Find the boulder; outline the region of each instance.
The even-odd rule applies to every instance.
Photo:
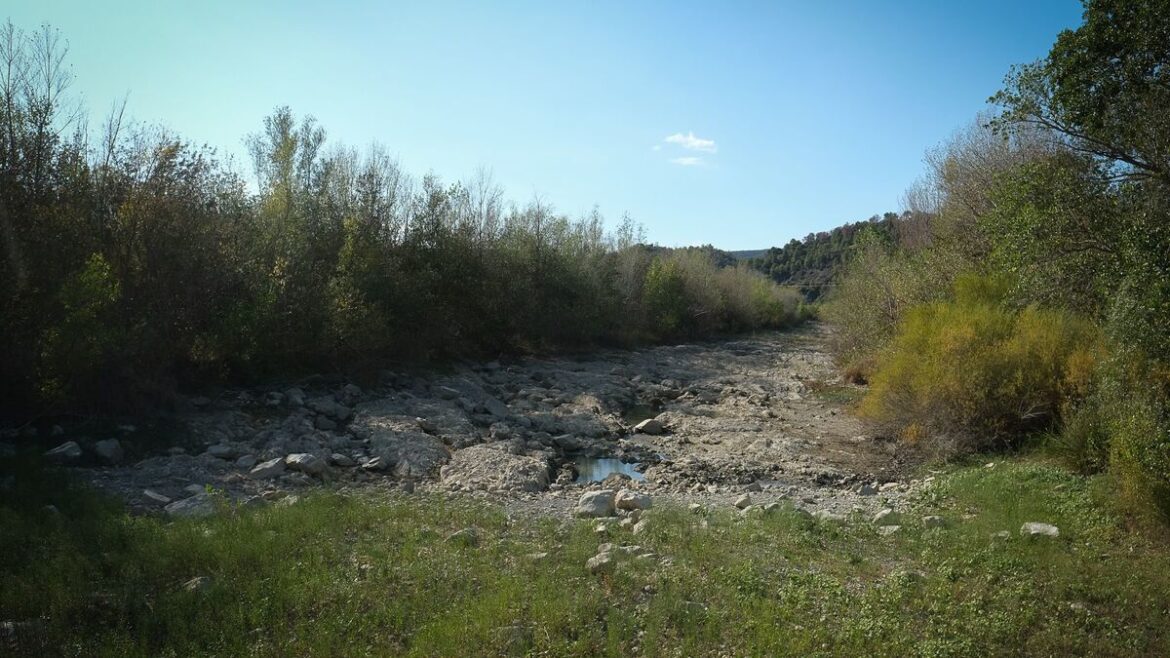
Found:
[[[652,499],[650,495],[644,493],[632,491],[628,489],[622,489],[615,495],[615,505],[617,509],[626,510],[642,510],[649,509],[652,505]]]
[[[289,469],[315,476],[321,476],[327,469],[327,465],[325,461],[314,455],[309,453],[296,453],[285,456],[285,464]]]
[[[306,395],[302,389],[295,387],[287,389],[284,393],[284,396],[286,401],[289,406],[300,407],[305,405]]]
[[[211,456],[219,459],[230,460],[237,458],[240,454],[239,450],[234,446],[224,443],[219,443],[211,446],[207,448],[206,453]]]
[[[612,571],[615,564],[612,554],[608,552],[602,552],[589,559],[586,563],[586,567],[590,573],[595,575]]]
[[[122,447],[117,439],[111,438],[95,442],[93,449],[95,454],[105,463],[111,465],[118,464],[123,460],[124,452]]]
[[[1037,522],[1025,522],[1020,529],[1020,534],[1024,536],[1029,536],[1033,537],[1038,536],[1050,537],[1054,538],[1059,537],[1059,531],[1058,527],[1050,524]]]
[[[49,461],[56,464],[70,464],[75,463],[81,459],[82,455],[82,450],[79,444],[74,441],[68,441],[44,453],[44,458]]]
[[[341,453],[332,453],[329,458],[329,462],[334,465],[339,467],[346,468],[355,466],[356,462],[350,457]]]
[[[477,529],[473,527],[468,527],[462,529],[447,536],[445,542],[451,544],[468,547],[475,547],[479,545],[480,539],[479,534]]]
[[[249,477],[253,479],[266,479],[276,477],[284,473],[286,466],[284,458],[277,457],[256,465],[249,473]]]
[[[437,473],[440,467],[450,459],[451,454],[441,440],[420,430],[416,418],[399,415],[392,406],[384,401],[359,404],[349,427],[356,436],[368,440],[368,451],[373,456],[380,457],[384,468],[391,469],[400,477],[430,477]]]
[[[506,445],[492,444],[482,444],[455,451],[449,464],[443,466],[440,471],[443,482],[450,485],[457,483],[464,489],[491,491],[512,491],[537,492],[547,490],[550,484],[551,474],[548,461],[542,458],[522,454],[514,454]]]
[[[663,433],[664,428],[661,422],[654,418],[643,420],[634,427],[635,432],[651,435],[659,435]]]
[[[179,518],[199,518],[209,516],[215,513],[215,503],[210,494],[204,492],[166,505],[164,510],[169,516]]]
[[[574,510],[574,516],[585,518],[596,518],[613,516],[615,512],[615,494],[612,490],[588,491],[581,496]]]
[[[736,508],[742,510],[748,507],[752,504],[752,497],[748,494],[743,494],[736,500],[734,504]]]

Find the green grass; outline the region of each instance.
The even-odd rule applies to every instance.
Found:
[[[26,470],[0,502],[0,620],[20,622],[0,650],[37,655],[180,656],[219,655],[299,656],[630,655],[961,656],[1170,655],[1170,555],[1153,539],[1126,531],[1104,503],[1098,483],[1037,462],[1015,461],[989,468],[965,466],[941,478],[898,534],[882,538],[862,518],[845,525],[817,522],[791,509],[745,518],[726,510],[700,515],[669,507],[650,511],[648,529],[636,536],[615,527],[607,538],[594,534],[591,522],[528,517],[509,519],[501,508],[462,499],[321,493],[290,506],[229,510],[208,520],[174,522],[126,516],[115,506],[44,473]],[[670,559],[624,560],[611,575],[590,575],[583,565],[601,542],[635,543]],[[1052,522],[1062,529],[1057,540],[1025,540],[1016,531],[1029,520]],[[470,525],[480,530],[478,547],[445,542],[447,535]],[[929,512],[947,517],[947,528],[926,530],[918,519]],[[186,591],[184,582],[205,575],[212,581],[203,591]]]

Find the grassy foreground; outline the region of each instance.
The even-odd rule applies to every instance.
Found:
[[[614,526],[607,538],[596,535],[591,522],[509,517],[498,506],[432,497],[315,495],[293,505],[231,511],[207,520],[175,522],[129,517],[110,504],[47,475],[19,477],[0,503],[0,651],[39,655],[182,656],[212,655],[321,656],[378,655],[798,655],[803,656],[1170,655],[1170,558],[1163,545],[1126,531],[1102,506],[1094,482],[1036,462],[1017,461],[957,470],[941,478],[900,532],[884,538],[863,518],[840,524],[815,521],[791,509],[746,518],[727,510],[700,514],[669,508],[653,509],[646,530],[637,536]],[[602,541],[639,544],[659,557],[622,560],[611,574],[591,575],[584,566]],[[1023,521],[1046,521],[1060,526],[1059,539],[1025,539],[1017,533]],[[452,532],[471,526],[479,530],[479,544],[446,540]],[[926,530],[921,514],[944,515],[947,527]],[[202,575],[204,586],[185,585]]]

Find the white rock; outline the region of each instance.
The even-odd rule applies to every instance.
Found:
[[[893,525],[897,524],[899,515],[890,508],[885,508],[881,510],[873,517],[872,522],[876,525],[880,526],[887,525]]]
[[[1020,534],[1026,536],[1036,536],[1059,537],[1059,528],[1051,524],[1036,522],[1025,522],[1020,529]]]
[[[82,450],[79,444],[74,441],[68,441],[44,453],[44,458],[51,462],[59,464],[67,464],[76,462],[82,457]]]
[[[286,466],[284,458],[277,457],[261,463],[252,468],[248,476],[253,479],[266,479],[276,477],[284,473]]]
[[[878,534],[882,536],[888,536],[897,532],[901,530],[902,525],[882,525],[877,528]]]
[[[160,493],[149,489],[143,490],[143,496],[157,503],[166,505],[172,502],[171,498]]]
[[[289,469],[316,476],[323,474],[327,469],[327,465],[325,461],[314,455],[309,453],[296,453],[285,456],[285,464]]]
[[[594,518],[612,516],[615,511],[615,494],[612,490],[588,491],[581,496],[574,511],[574,516],[586,518]]]
[[[646,419],[637,424],[634,428],[634,431],[651,435],[660,435],[664,430],[662,423],[655,419]]]
[[[644,493],[623,489],[618,492],[615,497],[615,505],[617,509],[626,510],[643,510],[651,508],[652,504],[652,499],[650,495]]]

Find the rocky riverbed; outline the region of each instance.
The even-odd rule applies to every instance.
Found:
[[[209,513],[223,497],[243,505],[278,502],[315,488],[396,488],[493,498],[518,511],[569,516],[584,493],[602,488],[647,494],[656,500],[703,506],[734,505],[759,509],[782,500],[823,516],[897,508],[918,482],[904,479],[907,458],[892,443],[869,435],[841,404],[851,390],[839,380],[823,347],[826,329],[815,325],[798,330],[713,342],[468,365],[442,374],[420,375],[384,372],[372,388],[318,378],[290,386],[222,392],[214,397],[192,397],[163,430],[125,423],[105,436],[87,436],[68,427],[54,427],[50,458],[71,468],[99,488],[121,496],[134,511],[182,516]],[[641,478],[615,473],[602,482],[578,482],[579,466],[594,458],[616,459]]]

